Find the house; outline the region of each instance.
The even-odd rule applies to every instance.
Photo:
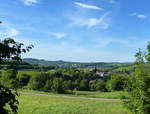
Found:
[[[105,72],[101,71],[98,71],[97,69],[96,74],[100,76],[100,77],[104,77]]]

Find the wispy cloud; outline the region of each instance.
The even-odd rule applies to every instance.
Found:
[[[115,38],[111,38],[107,37],[106,39],[106,37],[104,38],[105,37],[96,39],[96,43],[95,47],[105,47],[112,43],[117,43],[121,44],[126,45],[128,44],[126,40],[123,40]]]
[[[50,32],[48,33],[58,39],[61,39],[66,37],[67,35],[67,33],[60,33]]]
[[[102,10],[102,8],[98,7],[98,6],[86,4],[79,2],[74,2],[74,4],[83,8],[86,8],[96,10]]]
[[[115,0],[105,0],[109,3],[114,4],[119,3]]]
[[[140,19],[144,19],[148,17],[144,14],[136,13],[135,13],[131,14],[131,15],[136,17]]]
[[[109,13],[107,12],[108,13],[104,13],[103,15],[98,18],[93,18],[79,17],[74,17],[72,18],[73,22],[72,25],[75,26],[88,27],[89,29],[93,27],[98,26],[103,29],[107,29],[109,26],[109,24],[104,22],[106,17]]]
[[[39,0],[22,0],[24,4],[30,6],[35,4],[39,2]]]
[[[122,38],[118,38],[114,37],[116,38],[112,37],[98,37],[100,38],[96,38],[95,41],[96,42],[94,46],[98,48],[101,47],[106,47],[110,45],[111,43],[115,43],[120,44],[123,46],[131,48],[133,48],[137,49],[137,44],[138,46],[144,48],[142,47],[146,45],[145,44],[149,41],[147,40],[140,40],[138,43],[137,40],[139,38],[135,37]]]
[[[14,37],[20,34],[21,34],[20,30],[17,29],[10,24],[6,23],[5,23],[1,25],[1,30],[0,34],[4,37]]]
[[[9,28],[6,33],[11,36],[16,36],[20,34],[21,32],[18,30],[14,28]]]

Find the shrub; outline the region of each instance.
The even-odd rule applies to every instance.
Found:
[[[89,81],[85,79],[81,80],[79,84],[79,88],[77,89],[82,90],[84,91],[85,90],[89,90]]]
[[[44,87],[44,91],[52,91],[53,81],[54,80],[51,79],[47,80],[45,86]]]
[[[27,86],[27,85],[29,81],[31,76],[27,74],[20,74],[22,75],[18,77],[19,85],[20,87]]]
[[[61,78],[54,78],[53,81],[52,87],[51,87],[53,92],[60,93],[65,93],[66,88],[65,88],[63,79]]]
[[[10,69],[5,71],[2,73],[2,75],[0,79],[0,83],[5,86],[9,88],[14,89],[18,88],[18,84],[19,86],[17,78],[17,73],[18,73],[16,69]]]
[[[106,92],[107,91],[106,86],[106,82],[102,81],[95,80],[91,82],[90,85],[90,90],[93,91],[97,91]]]
[[[110,80],[108,80],[106,84],[106,89],[107,87],[108,91],[119,91],[124,89],[125,88],[125,84],[128,78],[127,75],[116,74],[118,75],[113,75]]]
[[[137,114],[150,114],[150,82],[149,84],[150,80],[150,72],[148,68],[144,67],[139,67],[141,68],[136,69],[135,73],[131,75],[127,84],[126,90],[128,93],[128,100],[125,100],[125,105],[133,112]]]
[[[39,73],[34,76],[32,76],[29,82],[28,86],[30,89],[37,90],[44,90],[44,87],[48,78],[47,74],[45,73]]]

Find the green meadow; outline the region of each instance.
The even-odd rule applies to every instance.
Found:
[[[117,100],[111,99],[104,99],[106,98],[98,99],[100,98],[94,99],[90,99],[86,97],[74,97],[67,95],[68,96],[62,95],[57,95],[53,94],[52,96],[38,95],[23,94],[18,97],[19,101],[19,114],[131,114],[123,105],[121,101],[116,99]],[[36,91],[35,93],[37,93]]]

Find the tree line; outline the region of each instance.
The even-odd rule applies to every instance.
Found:
[[[56,69],[46,72],[28,73],[24,72],[18,74],[17,70],[13,69],[9,69],[2,72],[1,71],[0,78],[0,82],[4,85],[11,88],[26,88],[34,90],[47,91],[49,91],[59,93],[63,93],[72,92],[73,90],[86,91],[99,91],[103,92],[112,91],[120,91],[124,89],[125,85],[125,83],[128,79],[128,75],[126,74],[108,74],[103,76],[105,77],[102,77],[96,73],[95,69],[91,70],[87,70],[74,68],[65,68],[63,69]]]

